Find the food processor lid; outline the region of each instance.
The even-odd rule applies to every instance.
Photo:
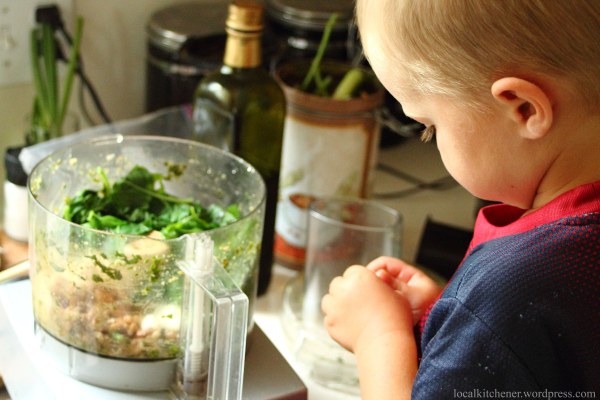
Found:
[[[189,39],[203,38],[218,35],[225,35],[225,21],[227,17],[228,6],[228,2],[221,0],[211,0],[200,3],[182,3],[159,10],[152,15],[147,25],[147,31],[150,43],[168,52],[177,53]]]
[[[291,27],[314,31],[322,32],[325,26],[327,21],[332,13],[338,13],[338,18],[333,29],[335,31],[348,30],[348,23],[353,19],[354,4],[354,0],[330,0],[326,1],[318,0],[265,0],[265,8],[268,16],[282,24]]]

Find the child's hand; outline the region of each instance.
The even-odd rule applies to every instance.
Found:
[[[406,297],[411,306],[413,315],[413,320],[416,324],[426,310],[437,298],[443,289],[423,272],[417,268],[406,263],[400,259],[382,256],[374,260],[367,265],[367,269],[373,271],[379,278],[393,289],[398,291]]]
[[[389,334],[412,335],[412,317],[410,305],[401,293],[393,289],[375,276],[373,272],[362,266],[355,265],[348,268],[341,277],[337,277],[331,282],[328,294],[322,299],[322,309],[325,314],[324,324],[331,336],[343,347],[353,352],[362,346],[367,345]]]

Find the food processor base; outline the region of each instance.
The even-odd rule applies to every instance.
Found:
[[[101,387],[118,390],[137,391],[158,391],[167,390],[172,383],[174,378],[176,359],[171,360],[149,361],[122,360],[100,356],[82,351],[66,344],[56,339],[37,324],[35,324],[35,334],[39,347],[49,360],[56,365],[59,370],[77,380]]]

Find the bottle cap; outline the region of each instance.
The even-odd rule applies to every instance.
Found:
[[[5,154],[5,159],[6,179],[10,182],[16,185],[21,186],[26,186],[28,177],[24,170],[23,171],[22,165],[19,159],[19,155],[21,151],[21,147],[11,147],[6,149]]]
[[[251,32],[261,31],[263,28],[263,6],[255,1],[247,0],[234,0],[229,7],[229,12],[226,24],[227,27],[238,31]]]

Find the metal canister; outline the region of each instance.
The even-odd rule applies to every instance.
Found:
[[[333,27],[326,53],[327,57],[339,60],[351,60],[357,50],[356,30],[353,20],[354,0],[331,0],[327,1],[313,0],[265,0],[266,21],[265,38],[265,55],[270,58],[271,69],[274,70],[277,63],[286,59],[311,58],[316,54],[326,23],[332,14],[336,13],[338,17]]]
[[[152,111],[169,106],[191,103],[194,91],[201,77],[221,66],[226,37],[225,28],[228,2],[221,0],[210,0],[201,2],[182,3],[159,10],[152,14],[147,25],[148,44],[147,65],[146,111]]]

